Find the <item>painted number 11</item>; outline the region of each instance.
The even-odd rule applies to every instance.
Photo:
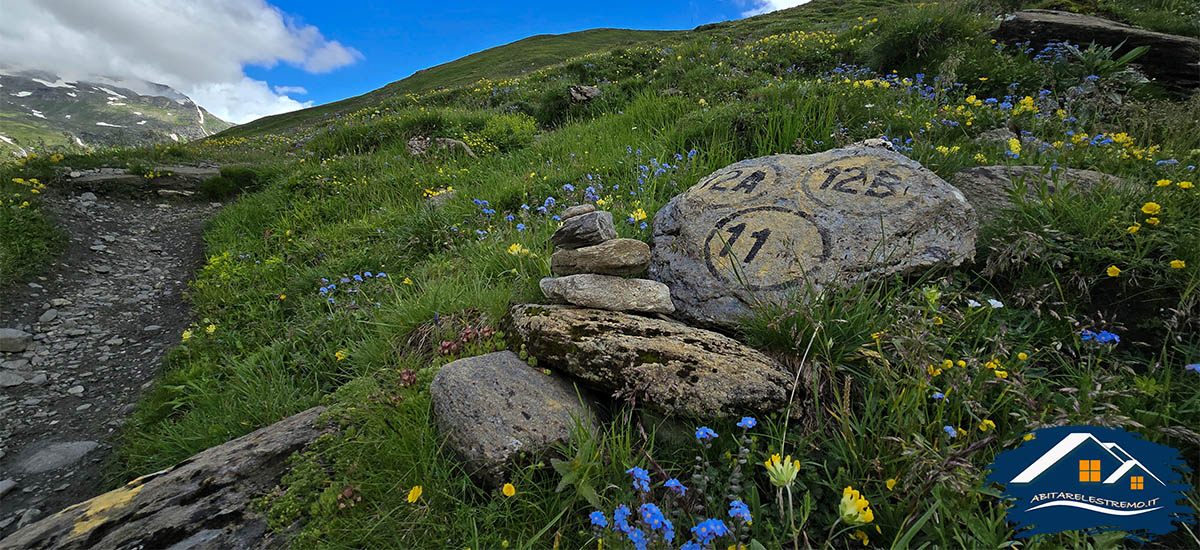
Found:
[[[764,244],[771,232],[770,228],[764,228],[749,235],[755,239],[755,241],[742,263],[749,263],[754,259],[761,248]],[[746,227],[746,223],[741,223],[726,229],[730,236],[726,244],[719,253],[720,257],[726,257],[736,241],[744,231]]]

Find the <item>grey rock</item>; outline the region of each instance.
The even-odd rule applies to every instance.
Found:
[[[430,149],[436,147],[453,151],[457,150],[465,153],[472,158],[476,158],[476,156],[470,147],[465,143],[459,140],[439,137],[435,138],[423,136],[414,136],[407,141],[406,148],[409,154],[413,156],[422,156],[429,152]]]
[[[68,394],[77,396],[82,394],[85,390],[82,385],[77,385],[70,387],[67,391]]]
[[[57,309],[49,309],[39,316],[39,323],[48,323],[54,320],[58,317],[59,313]]]
[[[936,265],[956,265],[973,256],[978,219],[961,192],[912,160],[882,147],[856,146],[803,156],[777,155],[741,161],[712,173],[665,205],[655,216],[649,277],[669,285],[679,316],[701,325],[732,327],[751,312],[751,305],[792,301],[809,284],[818,289],[830,283],[845,283],[883,275],[918,272]]]
[[[600,94],[600,89],[594,86],[578,85],[573,85],[569,87],[570,99],[572,103],[585,103],[589,102]]]
[[[7,479],[0,481],[0,499],[6,494],[17,486],[16,482],[11,479]]]
[[[34,522],[38,518],[43,514],[39,509],[33,508],[29,508],[22,513],[16,525],[17,529],[19,529]]]
[[[634,239],[618,238],[595,245],[572,249],[561,249],[554,252],[551,257],[551,272],[557,275],[570,275],[584,273],[593,273],[620,276],[632,276],[644,273],[649,265],[650,257],[650,247],[642,241]]]
[[[1041,48],[1049,42],[1067,41],[1074,44],[1095,44],[1117,48],[1114,59],[1139,46],[1149,46],[1149,52],[1134,61],[1146,75],[1156,79],[1170,90],[1186,93],[1200,86],[1200,39],[1149,31],[1102,18],[1052,10],[1033,9],[1021,11],[1006,17],[993,34],[996,38],[1007,41],[1029,41],[1028,45],[1022,47]]]
[[[0,352],[23,352],[32,340],[32,335],[24,331],[13,328],[0,328]]]
[[[496,486],[503,482],[505,469],[512,465],[520,453],[539,454],[549,450],[556,444],[567,442],[576,417],[587,425],[594,425],[594,414],[571,383],[532,368],[509,350],[460,359],[443,366],[430,386],[433,409],[440,432],[447,438],[449,447],[465,462],[471,475],[489,485]]]
[[[670,289],[662,283],[645,279],[628,279],[606,275],[590,274],[579,274],[560,277],[543,278],[540,282],[540,288],[547,298],[558,303],[565,303],[583,307],[620,311],[669,314],[675,311],[670,294]]]
[[[74,337],[82,336],[87,334],[87,330],[80,328],[72,328],[68,329],[64,332],[67,336]]]
[[[771,358],[724,335],[676,322],[602,310],[553,305],[515,305],[505,318],[507,333],[542,365],[572,375],[603,391],[631,392],[647,407],[667,413],[701,418],[730,417],[779,411],[786,406],[792,376]]]
[[[13,387],[25,383],[25,378],[21,375],[15,372],[5,370],[7,371],[0,371],[0,387]]]
[[[563,225],[556,230],[551,238],[552,243],[559,248],[572,249],[599,244],[618,237],[613,225],[612,214],[607,211],[595,211],[589,213],[577,215],[563,221]]]
[[[54,549],[59,550],[112,550],[145,547],[149,540],[158,548],[200,550],[286,548],[286,536],[267,534],[266,519],[251,506],[252,501],[276,487],[288,467],[288,457],[301,450],[326,431],[314,426],[323,408],[313,408],[242,437],[204,451],[167,470],[135,479],[122,487],[66,509],[14,532],[2,541],[4,550]],[[179,546],[184,541],[196,542],[191,546]]]
[[[23,459],[18,461],[16,467],[19,472],[27,474],[33,474],[57,469],[73,463],[81,459],[88,453],[100,446],[96,441],[54,442],[37,450]]]
[[[97,197],[94,193],[90,192],[84,192],[79,196],[79,200],[85,202],[97,202]]]
[[[596,211],[596,207],[591,204],[580,204],[568,208],[563,211],[560,216],[561,221],[576,216]]]
[[[11,360],[0,363],[0,367],[6,369],[19,370],[24,369],[29,366],[30,362],[28,359],[20,358]]]
[[[986,221],[995,218],[999,211],[1012,206],[1011,192],[1019,186],[1023,186],[1026,201],[1039,201],[1043,184],[1048,194],[1053,195],[1069,188],[1075,191],[1087,191],[1104,186],[1120,186],[1124,182],[1119,178],[1096,171],[1076,169],[1062,169],[1049,173],[1042,166],[1008,166],[999,165],[968,168],[955,173],[950,182],[964,194],[982,220]]]
[[[70,300],[62,298],[55,298],[50,300],[50,304],[54,307],[62,307],[72,305],[72,303]]]
[[[143,327],[143,331],[150,332],[158,331],[162,329],[163,328],[159,325],[149,325],[145,327]]]
[[[48,379],[46,373],[38,373],[27,381],[31,384],[38,385],[42,385],[46,383]]]

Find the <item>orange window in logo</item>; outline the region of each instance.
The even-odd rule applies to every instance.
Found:
[[[1079,482],[1100,482],[1100,460],[1079,460]]]
[[[1131,476],[1130,481],[1132,490],[1142,490],[1144,487],[1144,476]]]

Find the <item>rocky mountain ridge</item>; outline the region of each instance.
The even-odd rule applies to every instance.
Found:
[[[44,71],[22,70],[0,67],[0,158],[24,157],[29,154],[75,151],[114,146],[138,146],[159,143],[175,143],[208,136],[232,126],[207,111],[182,93],[165,85],[148,82],[115,81],[102,78],[74,81]]]

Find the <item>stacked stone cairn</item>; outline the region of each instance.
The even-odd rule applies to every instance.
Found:
[[[581,307],[648,314],[669,314],[675,311],[668,286],[660,282],[639,278],[627,278],[643,274],[649,266],[651,248],[644,242],[636,239],[618,238],[611,212],[598,210],[591,203],[570,207],[561,214],[562,225],[550,238],[557,249],[551,257],[551,271],[555,276],[540,280],[540,288],[549,300]]]

